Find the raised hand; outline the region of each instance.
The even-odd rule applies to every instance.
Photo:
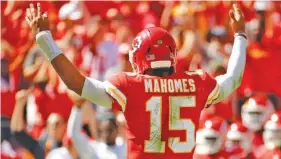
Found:
[[[16,101],[16,105],[21,106],[23,106],[24,107],[27,101],[29,95],[31,94],[32,90],[31,88],[26,90],[21,90],[17,92],[15,97]]]
[[[31,28],[34,34],[36,35],[38,32],[46,30],[49,30],[49,24],[48,20],[47,13],[42,14],[41,11],[40,3],[37,3],[37,9],[35,9],[34,5],[31,3],[29,8],[26,9],[26,18],[25,16],[26,21]]]
[[[243,32],[245,32],[245,22],[243,13],[240,9],[237,4],[234,4],[232,9],[229,11],[229,15],[231,20],[231,25],[234,33]]]

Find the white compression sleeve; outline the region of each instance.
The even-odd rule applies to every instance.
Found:
[[[223,100],[223,99],[231,94],[235,89],[239,87],[241,83],[246,61],[246,50],[247,40],[242,36],[236,36],[234,42],[232,51],[231,56],[230,56],[226,74],[218,76],[215,78],[218,84],[220,89],[218,98],[213,102],[214,104],[219,102]]]
[[[77,150],[80,157],[84,159],[90,159],[94,158],[95,154],[92,148],[89,140],[87,136],[81,132],[82,126],[82,114],[81,110],[75,107],[73,107],[68,122],[67,130],[67,134],[71,139],[74,144],[74,145]]]
[[[84,98],[85,98],[98,105],[111,108],[112,104],[112,98],[106,93],[105,88],[105,83],[94,79],[92,78],[88,78],[88,76],[85,80],[81,96]]]
[[[37,34],[36,37],[36,41],[41,50],[45,53],[50,61],[51,61],[57,56],[62,53],[61,51],[54,41],[50,31],[48,30],[44,31],[42,31]]]

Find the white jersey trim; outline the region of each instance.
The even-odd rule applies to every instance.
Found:
[[[163,68],[167,67],[171,67],[171,61],[153,61],[155,62],[151,62],[151,68],[162,68],[165,67]]]

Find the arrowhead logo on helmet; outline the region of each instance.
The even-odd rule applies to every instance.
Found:
[[[135,52],[139,49],[141,48],[142,40],[140,36],[137,36],[133,41],[132,45],[133,49],[133,52]]]

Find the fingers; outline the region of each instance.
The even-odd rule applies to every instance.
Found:
[[[33,4],[31,2],[30,7],[31,16],[34,20],[36,16],[35,13],[35,9]]]
[[[242,12],[238,6],[237,4],[233,4],[234,14],[236,18],[236,20],[241,19],[239,18],[244,18],[244,16]]]
[[[32,20],[30,19],[32,19],[31,15],[30,10],[28,7],[26,10],[26,14],[25,19],[29,26],[31,26],[32,22]]]
[[[37,17],[40,17],[41,15],[41,8],[40,3],[37,3]]]
[[[31,3],[29,8],[26,9],[26,15],[25,19],[29,26],[31,26],[35,19],[40,18],[41,18],[41,8],[40,3],[37,3],[37,11],[35,8],[33,4]]]
[[[35,8],[33,4],[31,2],[30,6],[29,11],[32,19],[39,18],[40,18],[41,14],[41,7],[40,3],[37,3],[37,11]]]
[[[29,8],[27,8],[26,11],[26,17],[28,17],[31,21],[31,13]]]
[[[42,16],[42,19],[45,20],[49,17],[48,16],[46,12],[44,12]]]
[[[32,24],[32,23],[28,17],[26,15],[25,19],[29,26],[33,25]]]
[[[239,9],[238,5],[237,4],[233,4],[233,7],[234,11],[238,11]]]
[[[27,8],[26,11],[26,17],[30,19],[28,20],[32,20],[31,13],[29,8]]]
[[[236,21],[235,14],[234,16],[234,11],[232,10],[230,10],[229,15],[232,21]]]

